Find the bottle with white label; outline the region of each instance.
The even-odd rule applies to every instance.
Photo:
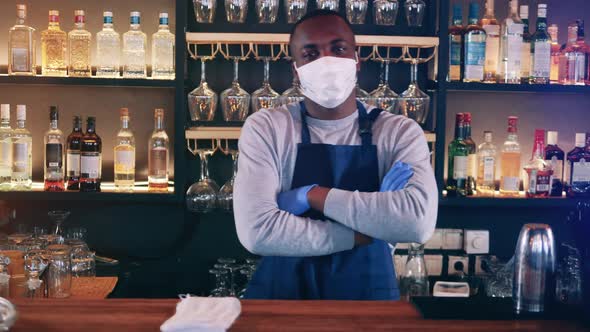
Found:
[[[552,64],[551,57],[551,48],[552,43],[551,38],[547,32],[547,4],[538,4],[538,14],[536,27],[536,31],[531,39],[531,65],[532,67],[530,83],[533,84],[550,84],[551,64]]]
[[[469,148],[465,141],[465,117],[464,113],[456,113],[455,138],[448,146],[448,171],[446,189],[448,197],[462,197],[467,196],[468,182],[468,162]]]
[[[50,127],[44,137],[45,150],[44,161],[44,190],[47,191],[60,192],[65,190],[64,183],[63,145],[64,145],[63,133],[58,127],[58,123],[59,115],[57,106],[50,106]]]
[[[19,190],[23,191],[32,189],[32,134],[25,128],[26,114],[26,105],[17,105],[17,125],[13,133],[13,156],[12,179],[12,185],[14,190]]]
[[[102,145],[101,138],[96,133],[96,121],[95,117],[87,117],[87,129],[81,141],[80,154],[80,192],[100,192],[102,160]]]
[[[129,128],[130,116],[127,108],[121,108],[120,112],[121,128],[117,135],[114,150],[114,168],[115,190],[123,192],[131,192],[134,190],[135,174],[135,140],[133,132]]]
[[[500,27],[494,13],[494,0],[486,0],[485,7],[486,11],[480,23],[486,34],[485,56],[484,77],[484,83],[497,83],[497,78],[498,62],[500,46]]]
[[[503,145],[500,160],[501,173],[500,184],[500,196],[507,197],[518,197],[519,195],[521,175],[521,151],[517,131],[518,117],[510,116],[508,119],[508,133],[507,138]]]
[[[468,25],[465,30],[464,39],[464,71],[463,78],[464,82],[479,82],[483,81],[484,77],[486,34],[483,28],[478,24],[479,12],[479,4],[472,2],[469,7],[469,14]]]
[[[501,38],[501,44],[499,70],[499,83],[517,84],[521,84],[521,58],[523,39],[523,34],[524,26],[518,15],[518,0],[510,0],[509,9],[510,13],[504,21],[502,25]]]
[[[497,151],[496,146],[492,143],[493,135],[491,131],[484,131],[484,142],[479,145],[477,154],[478,162],[477,191],[477,196],[489,197],[493,197],[495,192],[495,173],[497,162]]]
[[[154,130],[149,141],[148,150],[148,190],[154,192],[167,192],[168,188],[168,177],[169,155],[169,139],[164,127],[164,109],[156,109],[154,115]]]
[[[563,174],[564,170],[564,160],[565,154],[563,150],[557,145],[558,139],[558,131],[547,131],[547,145],[545,148],[545,162],[550,163],[553,170],[553,175],[550,196],[561,197],[564,186],[563,185],[564,178]]]
[[[520,17],[523,25],[523,29],[521,55],[521,83],[525,84],[529,83],[530,78],[531,64],[531,35],[529,31],[529,5],[520,5]]]
[[[13,150],[12,139],[13,131],[10,125],[10,104],[1,104],[0,109],[1,113],[0,118],[0,190],[7,191],[12,189],[12,181],[11,183],[12,169]]]
[[[67,190],[72,190],[79,191],[80,167],[80,148],[83,135],[82,128],[82,120],[80,116],[74,116],[73,121],[73,130],[67,138],[66,165],[66,186]]]
[[[545,131],[541,129],[535,129],[535,137],[532,156],[530,160],[525,164],[524,169],[526,171],[527,179],[525,183],[526,198],[537,198],[546,197],[550,195],[553,173],[553,171],[551,163],[545,160]]]
[[[590,197],[590,133],[584,134],[576,134],[576,146],[573,150],[569,152],[567,157],[569,172],[569,183],[567,192],[567,196],[576,198],[583,197]],[[581,146],[582,137],[585,138],[584,147]]]

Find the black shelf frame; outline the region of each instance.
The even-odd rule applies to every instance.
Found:
[[[590,202],[590,199],[583,199],[561,198],[557,197],[553,198],[501,198],[491,197],[487,198],[481,197],[453,198],[448,198],[447,197],[440,199],[439,204],[442,207],[480,208],[518,208],[551,209],[560,208],[573,209],[581,202]]]
[[[24,191],[16,191],[12,192],[4,192],[0,193],[0,200],[11,201],[59,201],[78,202],[97,201],[106,202],[133,203],[171,204],[178,204],[180,201],[175,193],[126,193],[104,192],[55,192],[33,191],[28,192]]]
[[[78,86],[95,86],[118,87],[135,87],[158,88],[175,88],[177,84],[176,80],[158,80],[149,78],[145,79],[108,78],[102,78],[90,77],[86,78],[80,77],[58,77],[36,76],[16,76],[0,75],[0,84],[38,85],[55,85]]]
[[[565,93],[586,94],[590,93],[590,86],[566,85],[548,84],[550,85],[528,84],[507,84],[485,83],[478,83],[472,82],[468,83],[460,82],[449,82],[444,84],[449,92],[461,91],[482,92],[518,93],[541,93],[545,94],[550,93]]]

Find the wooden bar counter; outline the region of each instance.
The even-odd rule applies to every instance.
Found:
[[[492,321],[462,320],[424,320],[412,304],[405,302],[383,302],[291,301],[242,301],[242,313],[230,331],[435,331],[441,332],[454,331],[556,331],[562,332],[587,330],[579,323],[570,321],[544,320]],[[19,312],[19,318],[11,331],[17,332],[72,331],[92,332],[97,331],[158,331],[161,324],[175,312],[176,299],[156,300],[126,299],[91,300],[59,300],[37,299],[33,300],[19,299],[14,302]]]

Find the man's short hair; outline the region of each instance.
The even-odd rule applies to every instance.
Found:
[[[348,19],[343,15],[338,12],[330,10],[323,9],[320,9],[309,12],[305,15],[298,21],[294,25],[291,31],[290,36],[290,41],[295,33],[299,25],[308,20],[316,17],[327,16],[335,16],[340,18],[350,29],[352,32],[352,26]]]

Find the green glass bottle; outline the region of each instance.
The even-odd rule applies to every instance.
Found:
[[[449,29],[449,71],[447,79],[449,81],[462,81],[462,64],[463,60],[462,55],[463,28],[462,11],[460,3],[453,6],[453,12],[452,25]]]
[[[467,182],[469,147],[465,141],[464,113],[456,113],[455,138],[449,145],[448,150],[448,170],[446,191],[448,197],[463,197],[467,195]]]
[[[536,27],[536,31],[532,37],[531,44],[531,77],[530,84],[550,84],[551,60],[551,39],[547,31],[547,4],[538,4],[538,11]]]

